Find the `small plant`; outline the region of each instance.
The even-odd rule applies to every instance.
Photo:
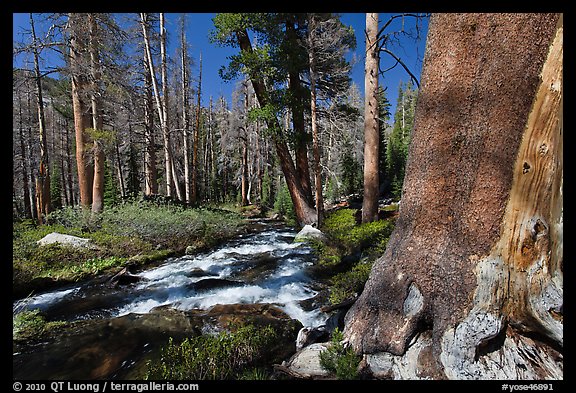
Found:
[[[13,315],[13,340],[23,340],[39,336],[52,329],[66,325],[66,322],[59,321],[47,322],[45,320],[38,309],[33,310],[28,310],[19,312]]]
[[[288,187],[284,182],[282,186],[276,196],[274,204],[274,210],[285,217],[290,222],[295,222],[296,216],[293,204]]]
[[[248,369],[250,367],[257,366],[259,360],[265,356],[267,348],[274,344],[277,337],[271,326],[259,327],[249,324],[238,328],[233,332],[222,331],[216,335],[202,335],[186,339],[178,345],[170,338],[167,346],[163,347],[158,361],[149,361],[146,379],[201,380],[249,379],[262,379],[262,372]]]
[[[343,342],[343,333],[336,328],[333,332],[330,346],[319,354],[321,367],[334,374],[338,380],[347,380],[358,379],[358,368],[361,358],[357,355],[356,355],[351,347]]]

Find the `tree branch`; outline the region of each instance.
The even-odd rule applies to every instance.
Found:
[[[385,48],[381,48],[380,51],[388,54],[394,58],[405,70],[416,84],[419,89],[420,87],[418,80],[401,59],[394,54],[394,53],[389,50]]]
[[[393,15],[384,25],[378,32],[377,35],[377,41],[381,40],[381,35],[387,27],[391,24],[394,19],[401,17],[410,17],[421,18],[425,15],[411,14],[413,13],[405,13],[401,14]]]

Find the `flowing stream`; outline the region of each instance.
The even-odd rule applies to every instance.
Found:
[[[302,243],[294,243],[295,231],[280,224],[266,221],[251,223],[259,232],[241,235],[210,251],[194,255],[170,258],[158,265],[134,273],[129,278],[137,281],[119,285],[108,277],[95,278],[82,283],[35,295],[13,303],[13,311],[40,309],[47,320],[61,320],[74,322],[68,333],[44,340],[20,343],[16,342],[13,347],[13,378],[18,379],[68,379],[133,378],[141,370],[143,359],[164,343],[169,335],[184,336],[188,328],[170,317],[164,319],[166,325],[150,330],[150,323],[156,323],[158,314],[150,312],[155,308],[165,306],[184,311],[205,310],[217,304],[258,303],[272,304],[306,326],[319,326],[326,323],[327,315],[314,306],[317,285],[307,273],[315,258],[310,247]]]
[[[294,243],[295,231],[287,227],[260,222],[263,229],[257,233],[242,235],[206,253],[169,259],[159,266],[137,273],[140,279],[137,283],[115,287],[92,281],[40,294],[14,302],[13,309],[39,309],[51,320],[73,320],[117,317],[131,313],[147,313],[155,307],[168,304],[179,310],[206,309],[216,304],[251,303],[273,303],[306,326],[317,326],[325,323],[326,315],[317,310],[305,310],[300,302],[313,297],[318,293],[313,288],[313,281],[306,271],[306,267],[313,263],[314,257],[311,248],[301,243]]]

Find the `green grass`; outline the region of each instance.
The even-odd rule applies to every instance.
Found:
[[[13,315],[13,340],[25,340],[32,337],[37,337],[53,329],[59,328],[67,324],[66,322],[58,321],[46,322],[38,309],[30,310],[19,312]]]
[[[105,209],[95,220],[80,208],[65,208],[49,214],[47,225],[37,226],[32,221],[13,222],[13,285],[19,286],[38,278],[51,278],[59,280],[75,281],[102,273],[112,268],[123,266],[128,263],[143,264],[176,253],[183,252],[189,244],[199,248],[212,246],[224,239],[233,236],[244,221],[239,213],[218,209],[188,209],[178,206],[165,206],[143,201],[133,201]],[[39,246],[36,242],[51,232],[56,232],[90,239],[95,248],[77,248],[56,244]]]

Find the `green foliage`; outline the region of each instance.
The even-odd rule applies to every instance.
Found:
[[[356,218],[357,210],[353,209],[341,209],[326,215],[322,229],[336,243],[349,252],[353,252],[360,249],[365,249],[381,245],[381,243],[386,242],[392,232],[393,224],[387,220],[380,220],[367,223],[356,224]]]
[[[295,220],[296,217],[293,204],[289,190],[287,184],[284,182],[281,187],[276,196],[276,199],[274,203],[274,210],[276,211],[290,220]]]
[[[261,368],[251,368],[239,374],[237,378],[239,380],[269,380],[270,378],[269,374],[267,373],[265,369]]]
[[[349,142],[344,145],[344,151],[340,161],[340,165],[342,174],[342,182],[341,191],[348,195],[360,192],[363,186],[363,178],[362,167],[352,154],[352,148]]]
[[[394,119],[394,125],[386,147],[386,167],[387,175],[390,181],[392,194],[396,200],[400,199],[404,177],[409,145],[411,138],[411,134],[414,123],[414,118],[417,93],[410,81],[407,85],[400,84],[396,111]]]
[[[371,261],[362,261],[354,265],[351,270],[338,274],[331,278],[331,282],[329,300],[331,304],[337,304],[345,300],[355,294],[361,293],[368,278],[373,264]]]
[[[277,340],[277,334],[271,326],[259,327],[249,324],[237,328],[234,332],[222,331],[216,335],[203,335],[187,338],[178,345],[170,338],[168,345],[162,348],[159,359],[148,362],[145,379],[198,380],[247,379],[251,377],[262,377],[262,372],[249,369],[259,365],[259,361],[265,356],[267,348]]]
[[[380,220],[368,223],[356,224],[356,209],[339,209],[327,215],[323,223],[322,230],[331,240],[330,244],[317,243],[313,245],[318,256],[318,265],[328,267],[337,267],[346,255],[352,255],[359,252],[364,258],[353,265],[351,269],[332,276],[330,283],[330,292],[329,299],[332,304],[337,304],[354,294],[361,292],[370,273],[373,261],[384,253],[394,225],[390,220]]]
[[[52,209],[58,209],[62,207],[62,203],[61,194],[62,190],[61,179],[61,175],[59,167],[53,164],[50,175],[50,200]]]
[[[84,133],[88,136],[89,140],[95,141],[99,141],[107,145],[111,145],[114,141],[116,137],[116,131],[110,130],[100,130],[92,128],[86,128]]]
[[[107,207],[115,205],[120,201],[120,194],[115,180],[115,176],[113,176],[109,163],[106,161],[104,169],[104,193],[103,197],[104,201],[104,205]]]
[[[37,337],[53,329],[66,325],[66,322],[58,321],[46,322],[43,316],[41,316],[39,309],[29,310],[23,311],[13,314],[13,340],[25,340],[30,338]]]
[[[351,346],[343,344],[343,333],[336,328],[332,334],[331,346],[319,353],[320,363],[321,367],[334,374],[338,380],[349,380],[358,379],[358,367],[362,358],[355,354]]]

